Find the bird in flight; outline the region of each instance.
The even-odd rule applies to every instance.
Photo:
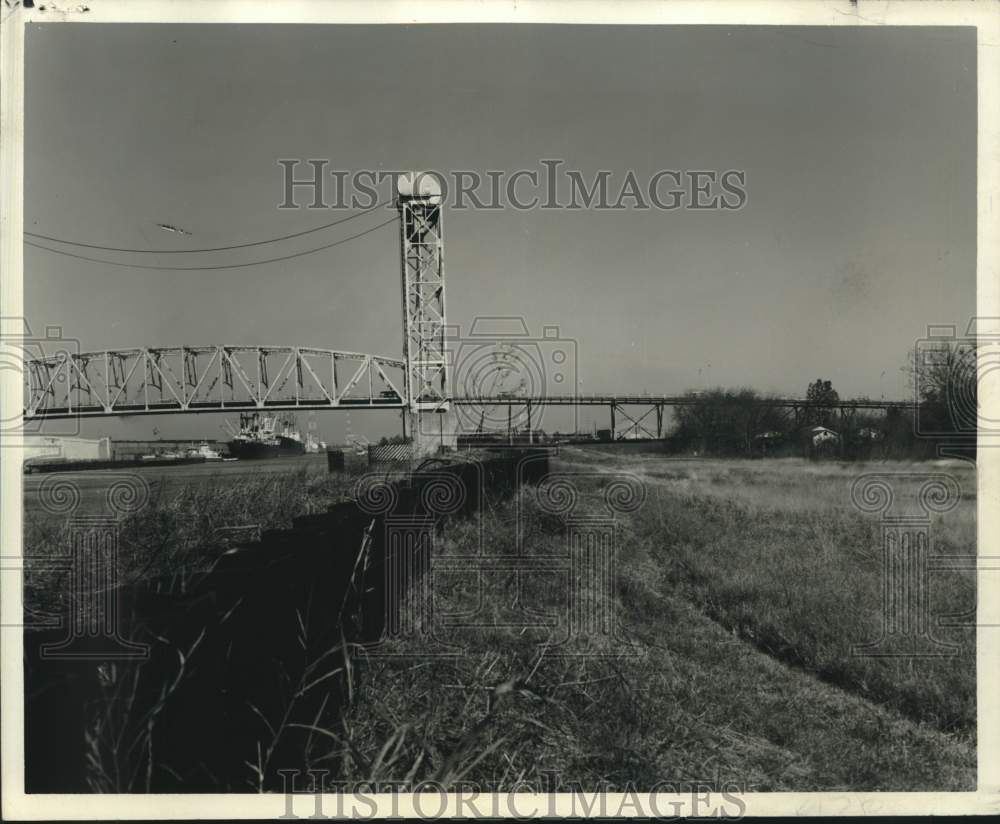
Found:
[[[169,224],[161,223],[157,223],[157,227],[162,229],[162,230],[183,235],[191,235],[192,233],[181,228]]]

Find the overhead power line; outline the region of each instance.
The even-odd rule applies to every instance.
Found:
[[[264,260],[236,264],[205,266],[191,266],[185,267],[154,265],[131,263],[94,258],[48,247],[25,240],[26,245],[56,254],[68,257],[106,265],[148,270],[191,271],[200,271],[242,268],[284,261],[313,254],[348,242],[364,236],[397,221],[398,217],[394,216],[388,220],[366,230],[322,246],[296,253]]]
[[[389,201],[380,201],[371,207],[336,221],[317,227],[303,231],[269,239],[227,246],[196,249],[141,249],[116,247],[72,241],[31,232],[24,232],[24,235],[42,240],[95,250],[144,254],[188,254],[227,251],[258,246],[296,238],[328,229],[369,213],[386,205]]]

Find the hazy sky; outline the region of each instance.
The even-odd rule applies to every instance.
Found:
[[[660,169],[745,169],[748,202],[740,211],[447,211],[444,217],[449,321],[466,329],[476,315],[522,315],[533,332],[553,323],[576,342],[583,392],[676,392],[713,385],[744,385],[798,396],[818,376],[830,379],[842,396],[906,397],[902,361],[928,324],[965,325],[975,310],[976,51],[974,29],[523,26],[222,26],[43,24],[28,27],[26,58],[25,230],[101,245],[143,248],[200,248],[241,243],[313,228],[349,212],[281,211],[281,158],[327,158],[342,169],[538,169],[541,158],[558,158],[589,176],[604,168],[619,182],[630,168],[643,180]],[[85,350],[142,345],[291,344],[398,355],[401,351],[398,230],[389,226],[343,246],[287,262],[228,271],[162,273],[105,266],[25,248],[25,310],[34,328],[57,324]],[[377,224],[390,215],[378,213],[296,241],[237,252],[188,257],[103,254],[116,260],[185,265],[243,262],[307,249]],[[145,437],[157,426],[164,435],[221,437],[216,416],[135,420],[108,429],[115,437]],[[342,412],[319,417],[326,438],[343,436]],[[184,227],[192,237],[167,234],[158,223]],[[354,432],[374,424],[355,413]]]

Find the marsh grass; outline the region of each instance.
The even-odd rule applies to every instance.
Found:
[[[707,615],[767,653],[915,719],[974,740],[976,720],[975,635],[973,628],[934,627],[935,638],[955,646],[954,655],[946,658],[876,658],[857,654],[852,648],[878,639],[882,631],[882,534],[878,517],[860,512],[851,505],[850,486],[855,478],[867,471],[889,472],[899,477],[893,484],[899,513],[919,514],[916,498],[921,473],[946,471],[961,482],[962,499],[954,511],[931,517],[931,552],[969,558],[975,555],[975,474],[960,462],[945,467],[907,463],[872,466],[779,461],[671,465],[669,471],[643,466],[649,497],[648,506],[636,517],[636,528],[660,562],[665,585],[680,592]],[[970,571],[934,572],[928,582],[930,615],[937,616],[967,612],[975,607],[975,575]]]
[[[302,470],[283,473],[268,472],[240,476],[236,479],[212,478],[188,484],[153,484],[145,508],[118,521],[118,586],[140,585],[162,595],[180,595],[189,589],[193,579],[209,570],[221,554],[237,543],[254,540],[263,530],[288,527],[297,516],[325,510],[330,504],[350,497],[354,475],[317,476]],[[163,709],[191,675],[191,660],[204,636],[181,644],[170,638],[151,637],[128,616],[127,608],[121,615],[123,635],[163,646],[171,663],[167,678],[153,697],[141,694],[142,662],[104,662],[97,669],[97,704],[86,732],[87,784],[96,792],[149,792],[157,770],[166,769],[155,754],[156,726]],[[73,526],[69,517],[58,519],[29,508],[25,520],[25,609],[38,621],[67,614],[69,591],[68,571],[45,561],[68,555]],[[261,787],[268,754],[289,730],[278,719],[275,729],[262,731],[259,763],[248,765],[246,785],[218,788],[236,790]],[[328,673],[316,670],[335,658],[332,653],[318,662],[305,661],[300,676],[312,681]],[[290,684],[286,724],[294,720],[295,697],[303,685]]]
[[[652,787],[659,782],[755,790],[966,790],[975,788],[975,672],[971,631],[952,631],[962,655],[946,662],[889,662],[851,657],[850,644],[874,639],[878,626],[878,523],[852,510],[845,495],[858,469],[793,461],[691,462],[566,450],[561,468],[628,470],[648,484],[646,506],[619,523],[618,574],[614,596],[619,634],[594,640],[584,655],[571,655],[547,620],[564,609],[567,579],[552,571],[500,570],[479,581],[455,570],[433,583],[434,615],[466,618],[373,650],[343,641],[291,675],[282,712],[260,720],[257,754],[244,763],[244,778],[229,790],[280,790],[276,769],[329,769],[329,781],[394,782],[406,786],[431,779],[452,788],[473,782],[481,790]],[[220,551],[219,528],[288,526],[293,516],[319,510],[347,494],[345,482],[299,476],[253,478],[228,489],[208,485],[156,496],[142,517],[123,524],[122,553],[125,578],[169,574],[174,587],[209,564]],[[530,487],[513,500],[483,511],[476,518],[448,523],[437,539],[436,556],[445,559],[475,552],[514,559],[520,511],[523,557],[536,558],[565,552],[568,526],[565,519],[540,511]],[[152,761],[147,715],[132,719],[127,667],[106,678],[104,724],[90,730],[94,789],[147,789]],[[934,524],[934,535],[946,552],[974,552],[973,500]],[[966,607],[972,583],[958,574],[936,591],[935,609]],[[27,528],[37,546],[58,546],[59,525],[37,522]],[[580,502],[584,512],[600,506],[600,478],[580,482]],[[190,650],[176,649],[180,679]],[[131,730],[127,748],[121,744],[123,728]]]
[[[703,783],[759,790],[895,790],[972,789],[975,785],[973,644],[960,638],[962,656],[946,662],[891,662],[851,657],[850,644],[877,638],[877,524],[836,502],[855,470],[813,471],[809,464],[753,470],[760,491],[747,490],[748,473],[722,465],[689,469],[650,462],[639,469],[668,473],[680,489],[651,486],[645,508],[622,520],[616,601],[622,635],[584,657],[570,658],[537,627],[507,626],[513,605],[557,612],[562,590],[551,577],[496,575],[479,598],[473,576],[457,576],[434,587],[436,610],[462,612],[478,602],[482,626],[448,631],[447,640],[461,644],[461,654],[451,660],[426,659],[440,644],[408,644],[409,661],[373,658],[361,669],[356,701],[344,712],[352,754],[342,762],[342,779],[369,780],[371,763],[378,763],[380,779],[408,782],[454,776],[490,788],[583,786]],[[523,553],[552,554],[564,547],[566,524],[533,510],[532,490],[522,491],[521,511],[527,515]],[[513,506],[486,515],[484,554],[509,554],[514,543]],[[478,524],[451,527],[437,552],[463,554],[479,540]],[[968,507],[936,532],[956,551],[968,551]],[[599,507],[599,478],[580,482],[584,510]],[[636,470],[633,464],[594,461],[585,452],[579,466]],[[940,592],[945,601],[970,595],[965,579]],[[782,481],[777,492],[765,488],[768,480]]]
[[[349,498],[356,474],[318,475],[301,470],[278,473],[272,472],[243,475],[233,481],[220,476],[186,484],[151,484],[149,502],[140,510],[121,519],[118,526],[118,580],[123,584],[155,582],[169,591],[184,591],[186,581],[193,575],[208,570],[222,551],[235,543],[256,538],[262,530],[289,527],[294,517],[326,510],[331,503]],[[64,607],[68,573],[46,563],[46,559],[65,556],[70,544],[71,520],[30,509],[25,512],[24,551],[27,562],[25,589],[26,608],[45,614]]]

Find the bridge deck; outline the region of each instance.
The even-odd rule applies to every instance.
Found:
[[[48,356],[24,361],[24,420],[283,409],[402,409],[408,406],[405,360],[356,352],[284,346],[212,345],[105,350],[81,353],[63,350]],[[656,410],[660,419],[665,407],[698,405],[703,399],[696,393],[681,395],[624,394],[553,395],[522,396],[501,393],[494,396],[453,398],[449,401],[456,406],[529,408],[537,406],[600,406],[609,407],[640,406]],[[796,398],[754,400],[759,406],[800,410],[811,407],[880,410],[913,408],[913,402],[860,399],[818,404]],[[413,405],[425,408],[433,403],[423,396]]]
[[[109,408],[99,404],[84,404],[40,407],[24,413],[24,420],[49,420],[77,418],[248,411],[270,409],[314,411],[325,410],[393,409],[400,410],[408,407],[405,400],[398,398],[363,397],[359,398],[340,398],[336,402],[326,399],[298,399],[214,401],[193,401],[186,404],[176,401],[141,403],[119,403]],[[479,398],[461,397],[450,400],[453,405],[478,407],[501,406],[515,407],[532,406],[635,406],[658,407],[689,406],[699,402],[700,398],[687,396],[617,395],[590,395],[581,397],[559,396],[542,396],[511,398]],[[802,399],[784,398],[755,401],[760,405],[778,408],[803,409],[812,408],[859,410],[914,410],[914,402],[897,401],[842,400],[835,403],[811,403]]]

